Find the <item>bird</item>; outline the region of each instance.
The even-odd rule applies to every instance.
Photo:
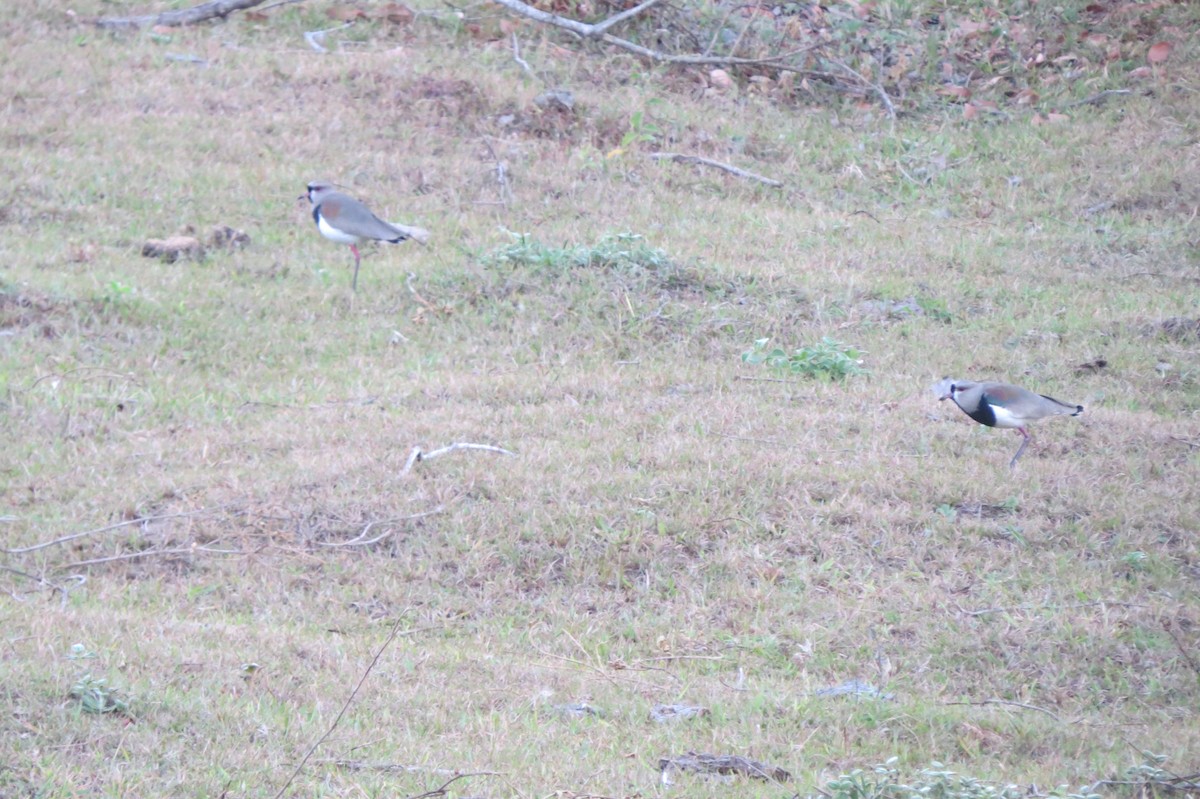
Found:
[[[1009,464],[1012,469],[1025,450],[1031,438],[1027,428],[1030,423],[1049,416],[1064,415],[1077,416],[1084,411],[1084,406],[1069,404],[1045,395],[1038,394],[1018,386],[996,382],[974,382],[949,378],[945,378],[933,387],[940,400],[952,399],[958,407],[972,419],[986,426],[1016,429],[1023,437],[1023,442]]]
[[[355,257],[355,269],[351,287],[356,291],[360,260],[357,244],[364,240],[373,240],[397,243],[411,238],[422,244],[427,243],[430,233],[422,228],[387,222],[380,219],[363,203],[339,191],[330,183],[317,181],[307,184],[306,196],[312,205],[312,215],[319,231],[324,237],[338,243],[349,245]]]

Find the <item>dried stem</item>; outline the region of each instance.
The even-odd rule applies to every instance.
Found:
[[[457,442],[429,452],[423,452],[419,446],[413,448],[399,476],[403,477],[410,472],[416,463],[436,458],[458,450],[476,450],[487,451],[515,457],[516,453],[503,448],[491,445],[462,442]]]
[[[1056,721],[1061,723],[1062,719],[1054,713],[1044,708],[1029,704],[1014,701],[992,698],[979,701],[949,702],[945,703],[947,705],[967,705],[971,706],[998,705],[1012,706],[1042,713],[1051,717]]]
[[[393,627],[388,637],[380,647],[363,673],[333,722],[320,738],[312,744],[291,775],[275,795],[274,799],[280,799],[300,773],[314,752],[332,733],[338,725],[370,674],[384,652],[395,639],[401,635],[409,635],[426,630],[439,628],[435,627],[416,628],[401,632],[400,626],[403,621],[403,615]]]
[[[387,525],[424,518],[439,514],[445,511],[446,505],[442,504],[430,510],[410,515],[383,520],[372,521],[367,523],[355,538],[340,542],[317,542],[321,546],[333,548],[370,546],[392,535],[393,531],[389,530],[371,538],[364,538],[373,527]]]
[[[8,554],[18,555],[25,554],[72,541],[80,538],[103,533],[129,526],[170,519],[194,517],[214,512],[229,506],[222,505],[189,512],[140,517],[116,523],[103,527],[71,534],[60,538],[26,547],[0,550]]]
[[[117,17],[101,18],[91,21],[96,27],[104,29],[128,29],[155,26],[168,26],[173,27],[190,25],[216,18],[223,19],[234,11],[250,9],[262,3],[266,0],[213,0],[189,8],[133,17]]]
[[[739,177],[759,182],[769,186],[778,188],[784,185],[781,181],[776,180],[744,170],[734,166],[699,156],[676,153],[658,152],[647,155],[653,160],[668,160],[678,163],[684,163],[701,165],[719,169]]]
[[[657,51],[611,35],[605,32],[612,26],[644,10],[655,3],[648,1],[596,24],[589,24],[538,9],[518,0],[493,0],[493,1],[524,17],[570,31],[583,38],[597,40],[650,59],[659,63],[690,65],[767,65],[783,71],[802,72],[807,70],[784,63],[784,60],[790,56],[816,49],[819,45],[815,44],[781,55],[759,59],[700,55],[672,55]]]

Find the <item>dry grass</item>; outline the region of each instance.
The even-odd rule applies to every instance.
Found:
[[[331,25],[317,2],[159,38],[102,36],[22,0],[0,14],[5,81],[0,149],[0,476],[0,535],[8,550],[141,517],[160,517],[0,560],[65,590],[1,571],[0,796],[272,796],[331,721],[394,623],[414,630],[389,649],[342,722],[293,786],[297,796],[415,795],[447,781],[437,769],[500,772],[453,783],[459,796],[808,795],[835,775],[894,757],[909,772],[935,762],[995,782],[1072,787],[1118,776],[1152,750],[1179,774],[1199,767],[1200,349],[1197,342],[1198,75],[1182,55],[1151,95],[1077,110],[1068,124],[1035,128],[1025,116],[964,124],[953,109],[887,125],[873,112],[786,108],[760,96],[705,96],[627,61],[572,56],[522,28],[526,59],[578,98],[575,115],[543,111],[504,43],[478,42],[436,7],[410,27],[358,26],[341,53],[321,56],[304,47],[301,32]],[[1015,381],[1088,407],[1082,418],[1046,422],[1016,472],[1006,469],[1018,437],[978,426],[927,390],[944,374]],[[350,254],[317,236],[298,193],[314,177],[338,179],[386,215],[434,230],[432,245],[366,251],[358,296],[349,291]],[[739,359],[758,337],[792,350],[827,335],[862,349],[871,375],[833,383],[777,376]],[[515,243],[511,230],[549,248],[592,248],[608,234],[635,233],[667,259],[654,269],[488,260]],[[669,791],[658,786],[657,758],[689,750],[750,756],[791,770],[795,786],[679,778]],[[142,240],[218,223],[247,231],[251,246],[169,265],[139,255]],[[656,145],[717,158],[787,181],[782,192],[641,156]],[[86,715],[68,692],[88,672],[129,697],[128,714]],[[461,451],[401,473],[410,451],[458,441],[498,444],[518,457]],[[860,678],[894,695],[892,701],[825,698],[816,691]],[[668,726],[649,720],[651,705],[703,704],[712,715]],[[640,145],[626,136],[638,111],[655,138]],[[555,706],[586,701],[604,715],[570,718]],[[496,182],[495,159],[504,160],[513,198]],[[370,524],[378,544],[344,547]],[[207,67],[167,59],[168,52],[201,55]]]

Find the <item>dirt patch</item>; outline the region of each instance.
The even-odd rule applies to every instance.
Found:
[[[44,338],[57,338],[58,332],[55,321],[67,310],[67,306],[52,299],[48,295],[26,292],[0,291],[0,333],[11,334],[17,330],[34,329]]]
[[[1200,318],[1172,317],[1159,321],[1141,326],[1141,333],[1145,336],[1157,336],[1161,335],[1169,339],[1179,341],[1192,340],[1200,338]]]
[[[472,82],[462,79],[430,75],[422,75],[405,84],[394,96],[394,101],[398,104],[412,107],[416,117],[435,127],[473,133],[477,131],[496,113],[494,103]]]

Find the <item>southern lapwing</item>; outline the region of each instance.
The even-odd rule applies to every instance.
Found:
[[[1071,405],[1050,397],[1038,394],[1014,385],[995,382],[975,382],[946,378],[933,387],[940,400],[952,399],[965,414],[985,426],[1016,429],[1023,437],[1023,442],[1010,462],[1010,468],[1014,467],[1026,448],[1031,437],[1026,428],[1030,423],[1049,416],[1062,415],[1078,416],[1084,409],[1082,405]]]
[[[380,219],[363,203],[337,190],[333,185],[322,182],[312,182],[307,185],[307,197],[312,205],[312,214],[320,234],[337,243],[349,245],[355,257],[355,269],[351,287],[356,291],[360,259],[357,244],[364,240],[372,240],[398,243],[410,238],[423,244],[429,239],[429,232],[421,228],[386,222]]]

